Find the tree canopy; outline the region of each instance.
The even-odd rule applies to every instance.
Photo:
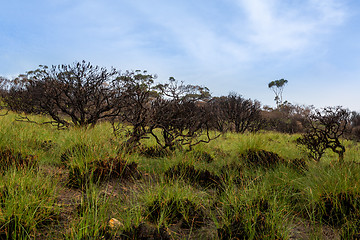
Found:
[[[284,79],[278,79],[280,80],[275,80],[270,82],[268,85],[269,88],[272,89],[275,94],[275,98],[274,99],[278,108],[282,103],[282,96],[283,90],[285,86],[288,82],[288,80]]]

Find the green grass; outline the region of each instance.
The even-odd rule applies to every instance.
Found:
[[[328,151],[319,163],[309,160],[305,151],[295,144],[295,139],[300,136],[270,132],[248,133],[242,134],[228,133],[209,143],[196,145],[192,152],[178,150],[167,156],[154,158],[146,157],[140,152],[126,154],[120,151],[120,145],[124,138],[113,136],[110,123],[103,122],[90,129],[73,128],[62,131],[48,125],[39,125],[16,121],[15,113],[10,113],[6,116],[0,117],[0,149],[10,149],[15,153],[36,156],[38,163],[37,167],[9,168],[0,173],[0,239],[98,239],[115,236],[121,239],[127,239],[125,235],[143,237],[145,233],[157,236],[165,231],[171,239],[228,239],[232,237],[243,239],[288,239],[295,234],[294,226],[300,226],[304,221],[311,230],[311,234],[303,227],[305,237],[316,239],[325,238],[321,230],[333,231],[333,235],[349,239],[358,234],[360,213],[360,201],[357,200],[360,195],[360,166],[359,162],[360,146],[357,142],[343,140],[346,147],[344,164],[338,163],[336,154]],[[99,181],[90,177],[95,169],[89,169],[94,161],[105,162],[117,157],[129,164],[135,162],[143,178],[112,178]],[[179,164],[192,166],[197,170],[206,170],[221,180],[222,185],[217,188],[205,187],[182,178],[168,179],[164,174],[171,168]],[[278,154],[284,161],[270,168],[251,166],[243,158],[249,149],[256,151],[264,150]],[[90,174],[81,188],[75,188],[69,185],[69,172],[77,166],[83,174]],[[303,159],[307,162],[308,170],[300,170],[292,167],[288,163],[295,159]],[[142,140],[142,146],[155,146],[157,142],[152,138]],[[109,222],[113,217],[121,223],[115,227],[110,227]],[[65,162],[60,157],[67,155]],[[83,149],[75,146],[85,146]],[[44,118],[38,116],[32,118]],[[99,165],[105,167],[110,165]]]
[[[34,237],[39,231],[52,221],[56,220],[60,210],[56,202],[57,193],[56,195],[54,180],[52,176],[45,176],[32,170],[21,170],[9,169],[4,175],[0,176],[0,200],[1,204],[0,221],[0,233],[2,238],[9,239],[26,239]]]

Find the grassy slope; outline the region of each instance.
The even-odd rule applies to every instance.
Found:
[[[75,145],[86,145],[90,150],[84,155],[72,155],[67,166],[116,156],[120,141],[112,135],[110,124],[102,123],[92,129],[83,129],[59,130],[47,125],[39,125],[14,121],[16,115],[11,114],[0,118],[0,147],[36,156],[39,161],[39,168],[22,170],[10,169],[0,176],[0,222],[2,226],[0,233],[13,230],[12,238],[17,239],[37,238],[42,239],[80,239],[86,236],[95,239],[106,234],[119,236],[123,233],[135,232],[134,228],[143,222],[159,230],[163,228],[175,239],[214,239],[235,237],[242,232],[242,238],[258,239],[319,238],[329,239],[356,233],[358,224],[343,207],[347,203],[336,196],[344,192],[346,196],[355,196],[359,193],[360,167],[357,163],[359,154],[359,144],[346,141],[345,165],[338,165],[336,155],[327,152],[320,163],[308,161],[308,171],[302,172],[282,164],[272,169],[255,169],[247,167],[239,156],[249,149],[266,150],[276,153],[287,161],[298,158],[306,158],[306,153],[297,147],[294,142],[297,136],[274,133],[245,134],[241,135],[228,133],[208,144],[195,146],[195,152],[208,152],[215,160],[211,162],[205,161],[195,154],[178,151],[171,156],[159,158],[147,158],[138,153],[121,156],[129,162],[135,161],[143,174],[143,179],[131,181],[114,179],[101,184],[89,183],[83,191],[67,187],[68,168],[60,162],[61,154]],[[180,163],[193,166],[198,170],[208,170],[221,178],[224,184],[220,189],[208,188],[184,179],[167,179],[164,173],[171,167]],[[120,225],[113,229],[108,227],[111,217],[120,220]],[[341,213],[337,222],[329,220],[328,216],[337,211]],[[352,211],[357,215],[360,205],[353,199]],[[190,225],[191,219],[201,219],[202,224]],[[144,140],[144,145],[156,145],[153,139]],[[327,208],[329,204],[337,205],[327,215]],[[260,236],[259,231],[266,234]],[[196,217],[191,213],[196,211]]]

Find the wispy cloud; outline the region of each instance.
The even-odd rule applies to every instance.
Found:
[[[279,0],[239,0],[239,6],[244,9],[247,19],[247,25],[248,33],[244,36],[248,44],[252,45],[266,53],[287,52],[301,51],[313,43],[315,38],[322,34],[331,28],[340,24],[344,21],[346,15],[344,7],[332,0],[313,0],[291,1],[294,4],[287,4],[283,1]]]
[[[169,4],[159,0],[153,2],[151,9],[147,4],[136,2],[132,3],[133,7],[139,10],[140,15],[153,25],[158,27],[158,36],[153,36],[160,38],[173,49],[177,50],[186,58],[200,65],[212,67],[234,66],[235,65],[252,63],[264,59],[264,54],[271,57],[278,54],[292,55],[301,53],[309,48],[313,48],[317,44],[321,44],[321,37],[334,27],[342,23],[346,16],[344,7],[333,0],[296,0],[288,2],[279,0],[229,0],[223,2],[236,13],[232,18],[222,17],[205,16],[200,12],[206,12],[206,4],[201,8],[191,7],[188,2],[180,2]]]

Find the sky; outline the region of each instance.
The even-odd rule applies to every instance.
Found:
[[[283,91],[283,99],[294,104],[313,105],[318,108],[329,106],[342,106],[354,111],[360,111],[360,0],[100,0],[1,0],[0,21],[0,76],[11,78],[36,68],[40,65],[72,64],[73,62],[85,60],[103,67],[114,67],[120,70],[146,70],[150,73],[158,75],[157,81],[164,82],[170,77],[186,83],[208,87],[213,96],[220,96],[235,92],[245,97],[258,100],[264,105],[275,106],[274,94],[268,87],[269,82],[283,78],[289,80]]]

